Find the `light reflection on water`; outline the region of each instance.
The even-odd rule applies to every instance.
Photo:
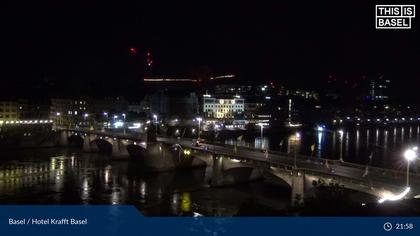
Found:
[[[225,188],[208,189],[209,168],[158,173],[144,172],[137,163],[128,161],[112,161],[109,157],[97,154],[68,153],[64,150],[59,150],[52,153],[39,150],[26,153],[20,153],[10,157],[3,155],[0,161],[0,200],[2,204],[131,204],[141,209],[144,214],[151,215],[191,215],[197,212],[203,215],[216,215],[225,216],[234,215],[243,208],[246,202],[272,202],[274,208],[285,208],[290,206],[290,189],[284,186],[276,187],[269,186],[265,183],[253,183]],[[34,157],[35,152],[41,152]]]

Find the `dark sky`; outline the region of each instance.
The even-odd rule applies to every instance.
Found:
[[[400,96],[420,100],[415,93],[419,84],[419,39],[417,35],[418,20],[414,19],[412,30],[377,31],[374,27],[374,1],[313,1],[309,4],[301,1],[191,1],[187,2],[177,1],[160,2],[156,1],[51,0],[6,3],[2,3],[0,10],[0,78],[2,85],[8,88],[3,96],[26,94],[42,95],[53,88],[59,92],[77,91],[81,93],[106,93],[110,91],[121,93],[127,88],[131,92],[141,90],[140,80],[144,74],[178,76],[209,72],[238,74],[242,81],[259,81],[266,80],[290,83],[295,86],[318,87],[332,74],[340,79],[384,76],[392,79],[396,88],[410,91]],[[144,57],[146,52],[152,52],[154,63],[151,69],[145,70]],[[137,48],[137,56],[129,53],[129,47]]]

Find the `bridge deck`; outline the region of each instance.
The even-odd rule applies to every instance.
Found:
[[[403,172],[389,169],[374,167],[369,167],[368,175],[365,176],[366,166],[351,163],[322,159],[312,157],[296,156],[296,169],[311,173],[315,173],[331,177],[337,179],[343,179],[368,186],[377,187],[381,187],[385,189],[404,189],[406,186],[406,172]],[[295,158],[283,153],[271,151],[267,154],[260,150],[254,150],[247,148],[236,147],[236,150],[231,146],[216,144],[206,144],[206,148],[202,147],[197,147],[193,145],[191,140],[181,140],[169,138],[158,138],[158,141],[170,144],[179,144],[197,151],[201,151],[210,152],[219,155],[224,155],[236,159],[261,163],[271,166],[283,168],[289,168],[291,171],[294,166]],[[411,190],[416,194],[420,194],[420,176],[417,174],[410,174]]]

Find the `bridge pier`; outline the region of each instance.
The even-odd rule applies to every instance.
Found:
[[[97,137],[96,135],[88,134],[84,137],[83,142],[83,151],[86,152],[95,152],[99,151],[99,149],[96,143],[94,142],[93,141],[98,138]]]
[[[288,168],[284,168],[270,167],[270,168],[268,172],[273,175],[287,183],[291,188],[291,205],[294,206],[300,206],[304,204],[305,193],[306,189],[306,181],[307,181],[305,173],[303,171],[295,170]]]
[[[238,183],[251,181],[256,180],[263,177],[263,170],[260,168],[251,166],[238,160],[233,159],[219,155],[213,155],[213,171],[211,181],[211,186],[221,186],[230,185]]]
[[[65,130],[63,130],[59,132],[58,145],[61,146],[68,146],[69,144],[69,139],[68,141],[69,135],[69,131]]]
[[[113,138],[112,141],[110,141],[112,145],[112,156],[118,158],[128,158],[129,156],[129,154],[127,148],[127,144],[123,143],[125,142],[121,140],[116,138]]]

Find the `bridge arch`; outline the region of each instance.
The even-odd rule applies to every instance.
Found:
[[[84,139],[83,135],[80,135],[76,133],[70,133],[70,134],[67,139],[68,139],[68,145],[74,146],[78,146],[81,147],[83,145]]]
[[[97,151],[101,153],[111,154],[112,152],[112,142],[109,140],[102,137],[96,137],[92,140],[87,142],[85,145],[91,147],[91,146],[95,146],[97,147]],[[92,151],[94,150],[90,150],[86,149],[85,151]]]
[[[211,186],[218,186],[231,185],[237,183],[246,182],[259,179],[263,177],[263,169],[253,166],[250,164],[240,160],[220,155],[213,155],[213,171],[211,181]]]
[[[131,143],[127,143],[126,147],[127,151],[131,157],[135,159],[139,158],[144,157],[145,154],[146,156],[146,152],[147,150],[145,146],[143,146],[137,142],[132,141]]]

